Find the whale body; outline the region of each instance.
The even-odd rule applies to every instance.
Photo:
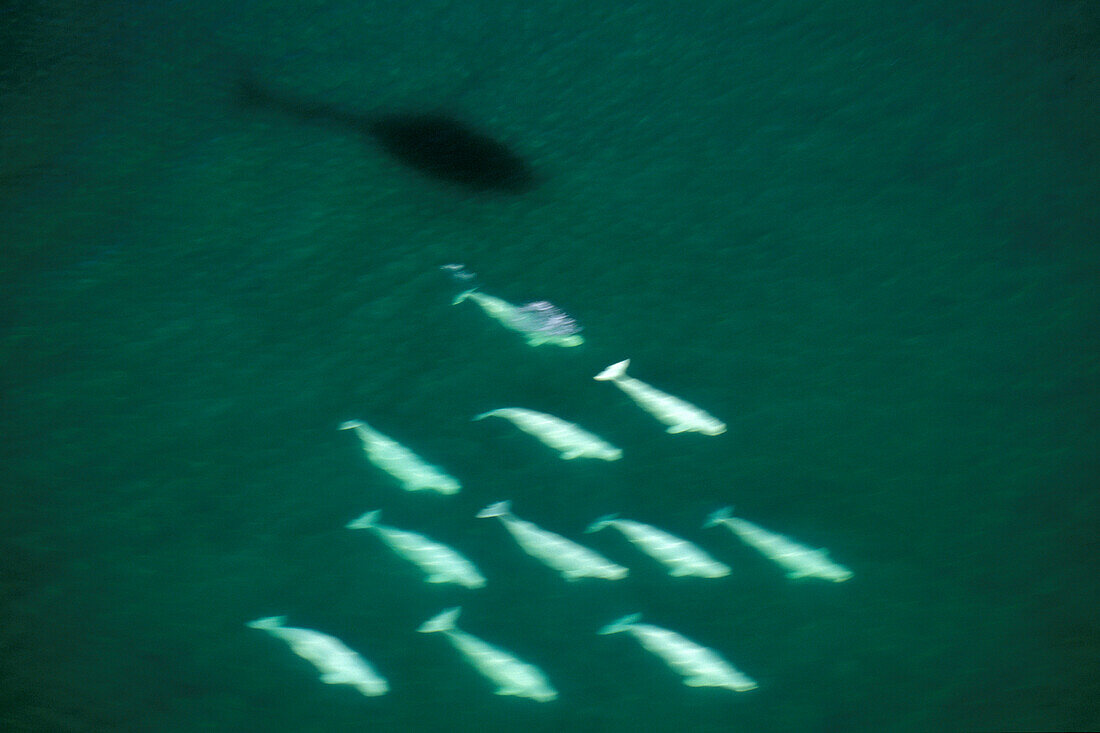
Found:
[[[633,544],[641,550],[666,566],[670,575],[677,577],[694,576],[709,578],[724,577],[730,573],[730,567],[716,560],[696,545],[656,527],[632,520],[619,518],[615,515],[608,515],[598,519],[587,528],[586,532],[595,532],[607,527],[612,527],[618,530]]]
[[[454,583],[473,589],[484,587],[486,581],[474,564],[454,549],[448,546],[417,533],[383,525],[378,522],[381,510],[372,510],[345,525],[350,529],[370,529],[397,554],[421,568],[426,574],[426,583]]]
[[[346,684],[354,687],[366,696],[384,695],[389,689],[387,681],[364,659],[338,639],[314,630],[285,626],[286,618],[282,616],[272,616],[246,623],[249,627],[264,631],[286,642],[294,653],[312,663],[321,673],[321,680],[327,684]]]
[[[479,420],[489,417],[500,417],[511,422],[523,431],[535,437],[549,447],[560,452],[560,457],[565,460],[570,460],[580,457],[596,458],[608,461],[619,460],[622,455],[621,449],[614,447],[602,439],[572,423],[552,415],[523,408],[499,408],[481,414],[472,419]]]
[[[537,667],[521,660],[505,650],[490,644],[456,627],[455,623],[461,611],[461,606],[444,610],[421,625],[417,630],[422,633],[443,633],[453,645],[477,671],[497,685],[496,694],[524,697],[541,702],[557,699],[558,693],[552,686],[544,673]]]
[[[476,289],[470,289],[461,293],[453,299],[452,304],[456,305],[469,299],[476,303],[485,313],[509,329],[522,334],[530,346],[538,346],[544,344],[552,344],[565,347],[575,347],[584,343],[584,338],[578,333],[580,329],[571,319],[555,307],[545,301],[517,306],[497,297],[482,292]]]
[[[639,405],[643,409],[668,426],[667,433],[679,433],[693,431],[712,436],[720,435],[727,430],[724,423],[703,410],[681,399],[668,394],[626,374],[631,360],[627,359],[608,366],[593,378],[599,381],[611,381]]]
[[[630,571],[593,551],[561,536],[543,529],[532,523],[521,519],[511,513],[510,501],[500,501],[485,508],[475,515],[479,518],[497,517],[524,551],[560,573],[568,582],[584,577],[591,577],[612,580],[623,579]]]
[[[702,646],[673,631],[649,624],[639,623],[641,614],[633,614],[623,617],[601,628],[598,634],[611,634],[627,632],[634,636],[644,648],[659,657],[671,668],[684,677],[684,684],[695,687],[720,687],[740,692],[755,689],[759,685],[711,649]]]
[[[746,543],[773,561],[787,569],[787,577],[793,579],[815,577],[842,583],[853,577],[854,572],[830,559],[826,549],[811,549],[783,535],[769,531],[749,521],[733,516],[731,507],[723,507],[712,513],[705,522],[705,527],[724,525]]]
[[[375,430],[361,420],[351,420],[343,423],[338,427],[342,430],[354,430],[360,438],[363,449],[369,461],[401,482],[405,491],[433,490],[443,494],[453,494],[458,492],[462,486],[457,480],[439,468],[425,461],[411,451],[387,436]]]

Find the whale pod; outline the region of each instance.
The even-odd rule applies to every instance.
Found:
[[[830,559],[827,550],[809,548],[783,535],[772,532],[741,518],[733,517],[731,507],[723,507],[710,514],[704,526],[709,527],[723,524],[743,541],[786,569],[788,578],[818,577],[835,582],[843,582],[853,577],[854,572]]]
[[[346,525],[350,529],[370,529],[397,554],[421,568],[427,574],[426,583],[454,583],[473,589],[484,587],[486,581],[474,564],[454,549],[448,546],[417,533],[383,525],[378,522],[381,510],[373,510],[366,513]]]
[[[627,577],[629,570],[607,559],[595,552],[581,545],[517,517],[511,513],[510,501],[501,501],[486,507],[476,515],[480,518],[497,517],[524,551],[560,573],[568,582],[584,577],[592,577],[613,580]]]
[[[498,417],[508,420],[521,430],[535,437],[549,447],[560,452],[561,459],[570,460],[580,457],[596,458],[608,461],[618,460],[622,455],[622,451],[595,435],[574,424],[552,415],[523,408],[499,408],[481,414],[472,419],[479,420],[489,417]]]
[[[656,527],[632,520],[619,518],[615,515],[608,515],[598,519],[587,528],[586,532],[595,532],[607,527],[612,527],[620,531],[628,540],[642,551],[667,567],[669,574],[676,577],[695,576],[710,578],[724,577],[730,573],[730,567],[716,560],[696,545]]]
[[[460,491],[461,485],[457,480],[439,468],[425,461],[413,452],[387,436],[375,430],[361,420],[351,420],[343,423],[338,428],[342,430],[354,430],[361,440],[363,449],[369,461],[401,482],[405,491],[433,490],[443,494],[453,494]]]
[[[364,659],[338,639],[314,630],[285,626],[286,618],[282,616],[272,616],[246,623],[249,627],[264,631],[286,642],[294,653],[312,663],[321,673],[321,680],[327,684],[346,684],[354,687],[366,696],[384,695],[389,689],[387,681]]]
[[[593,378],[598,381],[611,381],[643,409],[668,426],[667,433],[698,432],[715,437],[727,431],[724,423],[703,410],[681,399],[668,394],[626,374],[631,360],[627,359],[608,366]]]
[[[422,624],[417,630],[422,633],[443,633],[454,647],[466,658],[467,662],[488,679],[497,685],[496,694],[529,698],[541,702],[555,700],[558,695],[543,672],[535,666],[519,659],[507,651],[492,645],[456,627],[455,623],[461,611],[461,606],[446,609]]]
[[[737,691],[748,691],[758,687],[757,683],[736,668],[713,650],[702,646],[673,631],[649,624],[639,623],[641,614],[633,614],[623,617],[601,628],[597,634],[610,634],[627,632],[634,636],[644,648],[659,657],[671,668],[684,677],[684,684],[695,687],[719,687]]]

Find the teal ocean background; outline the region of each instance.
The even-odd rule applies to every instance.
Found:
[[[1100,11],[1094,2],[603,2],[53,2],[14,1],[0,7],[0,362],[3,508],[0,520],[0,728],[6,731],[979,731],[1100,729],[1099,458]],[[365,111],[444,108],[507,142],[534,164],[544,183],[526,195],[478,194],[422,176],[355,135],[238,104],[233,87],[243,71],[288,92]],[[626,635],[596,636],[597,628],[631,611],[714,648],[760,683],[751,693],[691,687]],[[460,627],[541,666],[561,693],[551,704],[500,696],[441,637],[414,632],[431,614],[461,604]],[[531,348],[469,304],[450,305],[457,288],[438,266],[464,262],[486,291],[514,302],[550,299],[584,324],[585,346]],[[568,583],[518,549],[497,522],[474,519],[480,507],[510,498],[518,515],[587,544],[632,569],[629,579]],[[271,614],[339,637],[390,678],[390,695],[368,699],[349,687],[321,684],[311,666],[244,622]],[[433,585],[369,534],[344,530],[346,521],[377,507],[386,523],[426,533],[468,553],[490,580],[483,590]],[[758,524],[829,552],[856,573],[849,582],[795,581],[722,529],[702,529],[707,513],[727,503]],[[587,523],[608,511],[655,524],[698,543],[734,569],[725,580],[675,579],[613,532],[583,535]],[[360,417],[456,475],[465,487],[457,496],[402,492],[337,425]],[[472,415],[500,406],[525,406],[576,421],[624,449],[621,462],[565,461],[502,421],[469,422]],[[672,435],[594,373],[629,356],[632,375],[705,408],[730,425],[724,436]]]

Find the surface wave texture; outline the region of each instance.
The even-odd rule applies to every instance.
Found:
[[[0,321],[4,510],[0,515],[0,729],[16,731],[577,731],[1097,730],[1098,348],[1098,10],[1088,2],[883,3],[870,12],[846,2],[630,3],[348,2],[56,4],[23,0],[0,12],[0,221],[4,221]],[[467,147],[442,172],[405,146],[239,100],[243,71],[282,94],[372,120],[435,120]],[[597,636],[599,628],[634,612],[716,651],[760,685],[748,692],[691,686],[624,634]],[[458,627],[541,668],[560,695],[547,703],[499,695],[440,638],[415,629],[449,606],[464,607]],[[309,664],[244,622],[272,615],[340,638],[390,681],[390,694],[368,699],[347,686],[322,684]],[[517,549],[499,522],[474,519],[479,509],[507,498],[517,515],[631,568],[628,578],[568,581]],[[548,300],[584,327],[581,347],[531,346],[469,302],[450,305],[461,288],[439,266],[461,262],[481,290],[517,305]],[[347,522],[374,508],[391,524],[457,548],[485,573],[482,589],[423,583],[423,572]],[[845,583],[786,579],[783,569],[705,518],[727,504],[740,517],[830,555],[855,574]],[[615,532],[583,533],[596,518],[614,512],[690,540],[733,569],[727,578],[675,578]],[[624,450],[620,461],[567,460],[503,422],[469,418],[506,405],[542,411],[577,424]],[[359,418],[461,481],[461,493],[409,492],[366,460],[354,434],[336,426]],[[724,435],[673,434],[595,373],[630,357],[630,375],[706,410],[729,426]]]

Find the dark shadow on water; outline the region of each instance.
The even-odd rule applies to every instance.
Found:
[[[306,100],[281,93],[245,75],[237,84],[238,101],[247,106],[276,110],[307,122],[325,124],[362,135],[373,140],[398,161],[431,177],[476,190],[517,194],[529,191],[537,185],[538,179],[531,165],[502,142],[445,113],[425,112],[364,113],[325,103]]]

